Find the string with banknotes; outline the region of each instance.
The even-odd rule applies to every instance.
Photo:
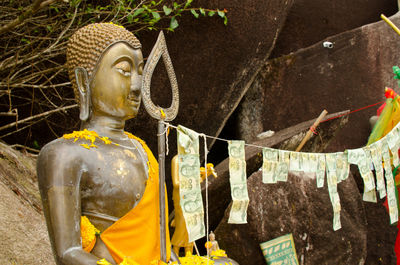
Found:
[[[388,198],[390,220],[392,224],[398,220],[398,213],[396,205],[395,192],[395,186],[393,182],[393,176],[389,167],[392,163],[390,158],[389,151],[393,156],[393,166],[400,164],[397,151],[400,147],[400,122],[384,137],[380,140],[370,145],[360,148],[331,154],[295,152],[275,149],[252,144],[247,144],[243,141],[236,141],[205,135],[205,137],[222,141],[228,142],[228,147],[230,162],[230,177],[232,201],[229,223],[247,223],[246,216],[248,201],[244,152],[244,145],[250,146],[263,149],[263,183],[275,183],[278,181],[287,181],[287,176],[289,171],[295,171],[312,172],[316,173],[318,189],[323,187],[324,178],[326,173],[329,193],[334,212],[334,230],[341,229],[340,218],[341,206],[337,191],[337,185],[343,180],[347,179],[350,164],[357,165],[364,183],[364,190],[363,201],[376,202],[375,186],[380,193],[380,198],[384,198],[387,192]],[[383,182],[383,174],[378,165],[382,163],[382,158],[385,163],[385,175],[387,187],[387,191],[385,193]],[[373,164],[377,174],[377,185],[376,187],[370,165]],[[169,127],[177,129],[178,127],[168,124]]]

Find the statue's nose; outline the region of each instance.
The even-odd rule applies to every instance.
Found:
[[[140,93],[142,84],[142,76],[135,73],[135,74],[132,75],[131,82],[131,91],[138,93]]]

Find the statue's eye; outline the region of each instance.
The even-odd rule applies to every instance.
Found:
[[[125,61],[120,61],[122,62],[117,63],[115,66],[118,72],[119,72],[125,76],[130,76],[131,74],[131,64],[129,62]]]

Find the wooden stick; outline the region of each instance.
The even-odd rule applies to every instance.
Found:
[[[325,110],[323,110],[312,126],[311,126],[309,130],[299,145],[296,149],[295,151],[298,152],[301,150],[304,145],[311,137],[313,133],[313,132],[322,120],[327,114],[328,112]]]
[[[400,35],[400,29],[389,20],[385,15],[381,14],[381,19],[383,19],[388,25],[392,27],[392,28],[396,33]]]

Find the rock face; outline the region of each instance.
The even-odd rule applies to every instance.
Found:
[[[0,236],[0,264],[18,264],[31,265],[42,264],[51,265],[55,264],[52,253],[45,221],[40,209],[41,204],[36,179],[35,159],[12,149],[4,144],[0,143]]]
[[[196,19],[191,15],[181,17],[181,25],[175,33],[165,34],[168,48],[175,70],[179,87],[180,97],[180,107],[178,116],[173,122],[216,137],[222,129],[227,119],[237,106],[253,79],[255,74],[265,62],[273,48],[274,44],[294,0],[273,0],[269,1],[255,0],[224,0],[220,1],[202,0],[195,3],[199,6],[204,6],[228,10],[229,21],[226,27],[218,17]],[[156,133],[156,125],[153,119],[141,108],[138,118],[128,123],[128,131],[132,131],[147,141],[153,151],[157,150]],[[170,85],[161,61],[153,74],[151,91],[155,102],[161,106],[168,107],[171,101]],[[155,31],[138,36],[143,44],[143,53],[145,57],[149,54],[157,36]],[[176,154],[175,133],[170,138],[171,154]]]
[[[225,211],[225,216],[216,230],[217,239],[221,247],[226,250],[229,256],[236,260],[242,265],[266,264],[258,244],[289,233],[293,234],[298,259],[300,264],[312,265],[319,264],[365,264],[367,247],[367,225],[363,205],[355,182],[352,176],[338,185],[338,189],[342,207],[341,216],[342,229],[335,232],[332,228],[333,214],[326,183],[323,188],[316,188],[315,174],[289,173],[288,182],[273,184],[263,184],[261,171],[255,173],[248,178],[248,186],[250,202],[248,209],[248,224],[234,225],[227,223],[230,207]]]
[[[400,60],[399,45],[399,37],[384,21],[371,24],[328,38],[334,45],[333,49],[324,48],[321,42],[288,55],[268,61],[263,67],[256,79],[258,85],[252,87],[249,91],[252,98],[260,98],[252,104],[251,100],[246,106],[242,106],[248,114],[251,110],[253,105],[262,103],[263,109],[257,113],[252,115],[262,118],[263,131],[270,130],[278,131],[299,122],[299,118],[308,119],[318,116],[324,108],[330,113],[346,109],[355,110],[384,100],[384,91],[385,85],[397,89],[397,82],[393,79],[392,66],[397,65]],[[376,113],[377,106],[350,115],[349,124],[338,136],[336,142],[332,146],[336,149],[328,151],[340,151],[364,146],[370,133],[369,117]],[[396,24],[400,24],[400,14],[398,13],[390,18]],[[244,123],[244,129],[248,126]]]
[[[271,55],[274,58],[293,52],[301,48],[305,48],[330,36],[338,34],[380,20],[380,14],[384,14],[391,17],[398,9],[396,0],[372,0],[368,1],[360,0],[349,1],[343,0],[328,1],[322,0],[296,0],[293,5],[289,13],[283,29],[279,36],[274,50]]]

